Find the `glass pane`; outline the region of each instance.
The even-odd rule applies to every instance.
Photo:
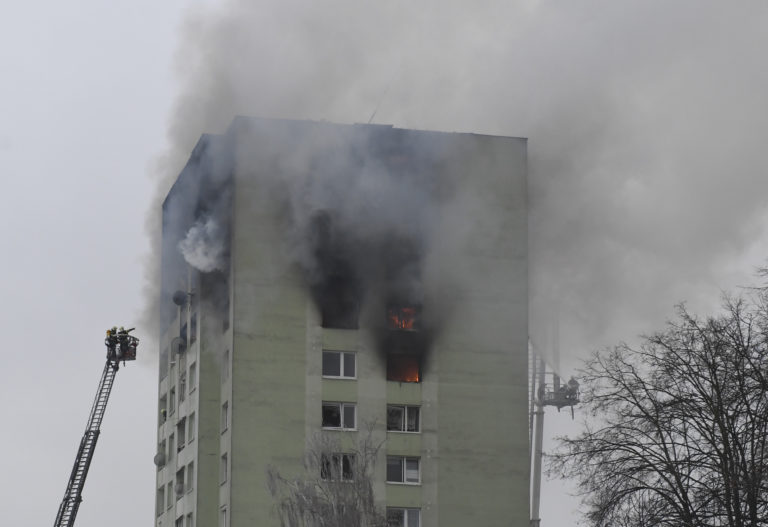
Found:
[[[326,427],[341,428],[341,420],[340,405],[335,403],[333,404],[323,404],[322,409],[322,426]]]
[[[388,527],[404,527],[404,509],[387,509],[386,518],[387,516],[387,523]]]
[[[326,480],[331,479],[332,470],[331,468],[331,464],[330,460],[327,455],[323,454],[322,453],[320,462],[321,466],[320,467],[320,473],[321,479]]]
[[[322,358],[322,375],[329,376],[341,376],[340,363],[340,352],[325,352],[324,350]]]
[[[407,512],[407,527],[420,527],[420,511],[417,509],[408,509]]]
[[[355,377],[355,353],[343,353],[344,367],[344,377]]]
[[[344,410],[344,428],[353,429],[355,428],[355,405],[344,405],[343,412]]]
[[[403,482],[402,467],[402,458],[392,457],[387,457],[387,482]]]
[[[419,459],[407,459],[405,463],[406,467],[405,474],[405,478],[406,482],[415,483],[419,482]]]
[[[342,480],[354,480],[354,456],[345,454],[342,458]]]
[[[388,406],[387,411],[387,430],[394,431],[404,431],[403,425],[404,407],[392,406]]]
[[[407,426],[406,430],[410,432],[419,432],[419,419],[420,407],[407,407]]]

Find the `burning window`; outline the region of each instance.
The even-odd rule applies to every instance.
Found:
[[[400,354],[391,354],[387,354],[387,380],[401,382],[421,382],[421,370],[418,357],[410,355]]]
[[[321,310],[322,327],[338,329],[358,329],[359,307],[360,292],[356,282],[353,278],[340,275],[334,275],[328,277],[320,287],[313,288]]]
[[[420,309],[414,306],[391,306],[387,308],[387,328],[391,330],[405,330],[414,331],[420,329],[419,324],[419,319]]]

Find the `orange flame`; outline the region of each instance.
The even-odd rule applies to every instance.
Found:
[[[416,357],[404,355],[391,355],[388,357],[387,372],[387,379],[391,381],[406,382],[420,382],[420,367],[418,359]]]
[[[416,308],[412,307],[401,307],[399,308],[389,308],[387,316],[389,329],[406,330],[412,330],[416,329]]]

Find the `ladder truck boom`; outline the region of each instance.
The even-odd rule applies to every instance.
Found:
[[[80,443],[66,489],[65,494],[58,511],[55,522],[53,527],[73,527],[82,498],[82,492],[94,453],[106,407],[120,362],[135,360],[136,356],[136,350],[139,339],[129,334],[134,328],[128,330],[115,328],[108,330],[105,342],[107,349],[107,359],[98,386],[96,396],[93,402],[85,431]]]

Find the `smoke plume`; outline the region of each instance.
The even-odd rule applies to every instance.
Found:
[[[214,218],[208,217],[197,221],[188,231],[185,238],[177,246],[189,265],[202,272],[210,272],[215,270],[226,271],[226,260],[225,256],[227,249],[226,245],[227,241],[226,232]]]
[[[554,324],[558,319],[562,353],[573,355],[655,328],[669,316],[673,303],[683,300],[707,308],[723,289],[740,283],[763,258],[768,182],[763,174],[768,78],[762,56],[768,42],[768,5],[697,1],[473,2],[453,0],[437,2],[265,1],[230,0],[190,15],[182,33],[178,57],[180,94],[170,127],[171,149],[157,165],[164,178],[157,195],[163,196],[202,132],[221,132],[236,114],[343,122],[366,122],[375,111],[376,121],[401,127],[529,137],[529,155],[531,335],[535,346],[550,353]],[[313,199],[294,208],[296,225],[317,228],[316,236],[333,236],[338,225],[354,228],[356,219],[375,210],[356,205],[323,218],[326,195],[346,188],[310,188]],[[465,204],[454,208],[483,221],[483,207]],[[298,254],[310,272],[323,255],[309,252]],[[442,215],[442,221],[462,230],[461,218]],[[372,176],[359,184],[387,185]],[[150,230],[157,233],[159,222],[153,219]]]

